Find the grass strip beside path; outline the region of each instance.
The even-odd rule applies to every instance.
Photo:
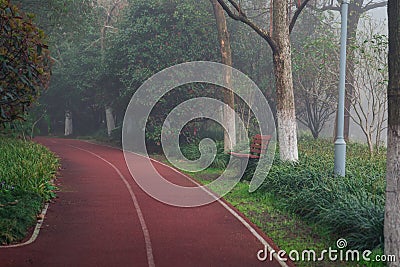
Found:
[[[0,244],[4,245],[18,242],[25,238],[30,228],[36,224],[37,220],[37,216],[40,212],[44,203],[54,197],[56,188],[53,182],[56,173],[59,167],[59,159],[45,147],[36,143],[29,141],[25,141],[1,136],[0,143]]]

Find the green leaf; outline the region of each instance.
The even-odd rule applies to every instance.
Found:
[[[37,45],[37,54],[40,55],[42,54],[42,46],[41,45]]]

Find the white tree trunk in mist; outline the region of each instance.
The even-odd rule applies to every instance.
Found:
[[[67,136],[72,135],[73,133],[73,129],[72,112],[70,111],[66,111],[65,114],[65,131],[64,135]]]
[[[235,118],[235,114],[234,110],[229,107],[230,106],[226,104],[225,106],[224,104],[224,112],[223,110],[224,121],[227,131],[225,131],[224,138],[224,149],[225,151],[229,151],[233,149],[233,148],[236,144],[236,139]]]
[[[105,108],[106,118],[107,130],[108,136],[110,136],[113,129],[115,129],[115,122],[113,114],[113,109],[111,107],[107,107]]]
[[[223,0],[216,0],[227,13],[233,19],[244,23],[251,27],[254,31],[267,41],[273,52],[276,89],[276,94],[278,125],[279,144],[280,150],[280,156],[282,160],[287,161],[294,162],[298,161],[297,138],[297,125],[295,113],[295,109],[293,87],[293,80],[291,66],[290,34],[300,14],[310,0],[298,1],[297,9],[291,18],[288,13],[289,10],[288,1],[280,0],[272,1],[272,8],[270,12],[272,26],[269,32],[256,24],[250,17],[246,15],[246,9],[241,7],[241,1],[229,0],[229,4]]]
[[[291,58],[291,49],[289,33],[289,29],[287,26],[287,1],[274,1],[273,4],[274,9],[273,18],[274,22],[273,27],[273,38],[277,48],[273,51],[274,63],[274,70],[276,87],[278,131],[280,156],[281,160],[293,162],[298,161],[297,134],[297,125],[295,113],[295,108],[293,86],[293,82]]]
[[[293,162],[298,161],[297,136],[297,123],[296,119],[293,115],[293,112],[283,110],[279,111],[278,109],[277,113],[279,141],[279,145],[280,159],[283,161],[288,161]]]

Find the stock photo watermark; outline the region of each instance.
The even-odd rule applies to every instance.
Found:
[[[337,248],[330,247],[319,252],[311,249],[309,250],[297,251],[299,250],[292,250],[288,252],[284,250],[275,250],[270,247],[265,246],[265,247],[257,252],[257,259],[260,261],[272,261],[274,258],[280,261],[307,262],[337,261],[348,262],[358,262],[362,261],[367,262],[395,262],[398,260],[395,255],[374,255],[372,251],[368,250],[361,251],[357,250],[346,249],[348,245],[346,239],[341,238],[337,240],[336,245]]]
[[[236,96],[242,99],[253,113],[261,135],[271,135],[272,139],[269,144],[267,151],[260,159],[249,185],[249,192],[255,191],[263,182],[273,162],[276,144],[276,133],[274,116],[263,93],[249,77],[238,70],[223,64],[213,62],[196,61],[181,64],[165,69],[148,79],[134,94],[128,106],[124,117],[122,133],[122,142],[125,160],[130,172],[139,186],[150,196],[166,204],[182,207],[194,207],[208,204],[223,196],[234,188],[243,176],[244,168],[235,176],[230,175],[236,167],[231,157],[223,173],[216,179],[209,184],[202,186],[183,186],[172,183],[157,172],[148,156],[146,144],[146,124],[153,109],[156,105],[167,93],[181,86],[196,83],[201,83],[228,89],[234,92]],[[161,144],[164,154],[172,165],[182,171],[198,172],[210,166],[216,154],[216,141],[205,137],[199,144],[200,158],[196,160],[189,160],[181,153],[179,143],[179,133],[187,123],[197,118],[204,118],[216,122],[225,129],[231,139],[240,132],[248,132],[241,118],[234,110],[218,99],[207,97],[195,97],[177,105],[167,116],[162,126],[161,133]],[[232,114],[236,123],[235,131],[231,133],[228,123],[215,111],[226,109]],[[137,160],[132,157],[136,154],[144,155],[139,168]],[[244,143],[249,143],[246,135]],[[225,79],[228,73],[230,80]],[[171,129],[178,129],[178,131],[171,131]]]

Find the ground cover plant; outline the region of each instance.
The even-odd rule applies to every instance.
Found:
[[[44,202],[48,201],[55,196],[54,190],[56,189],[53,182],[57,170],[59,166],[59,162],[55,155],[46,148],[38,144],[31,142],[9,138],[1,136],[0,139],[0,227],[0,244],[8,244],[22,240],[26,236],[28,229],[36,223],[37,215],[43,206]]]
[[[277,196],[285,209],[299,215],[306,220],[326,226],[331,233],[347,240],[351,248],[360,250],[367,249],[371,250],[378,249],[383,249],[383,233],[386,160],[384,152],[371,158],[366,146],[354,143],[348,144],[347,165],[347,172],[346,177],[335,177],[333,173],[334,157],[332,142],[325,140],[311,140],[304,137],[300,142],[300,159],[298,163],[294,164],[283,163],[277,158],[260,190],[271,193]]]
[[[299,139],[299,149],[300,155],[299,162],[294,164],[281,162],[277,151],[275,161],[261,188],[253,193],[248,193],[248,184],[255,167],[255,163],[249,164],[242,181],[228,194],[224,198],[232,204],[273,239],[278,246],[286,251],[312,249],[319,252],[330,247],[335,248],[337,238],[346,238],[349,249],[370,250],[375,254],[383,254],[383,228],[386,158],[384,149],[372,159],[365,144],[349,143],[347,147],[347,174],[345,178],[333,176],[334,147],[331,140],[317,139],[305,136]],[[217,177],[222,172],[227,160],[221,149],[222,145],[217,142],[218,154],[215,161],[208,169],[198,173],[186,173],[203,183],[208,183]],[[384,263],[370,262],[347,263],[342,262],[320,262],[316,266],[384,266]],[[196,145],[182,145],[182,153],[190,159],[198,159],[200,154]],[[313,266],[311,262],[295,263],[299,266]],[[164,160],[159,156],[153,156],[159,159]]]

